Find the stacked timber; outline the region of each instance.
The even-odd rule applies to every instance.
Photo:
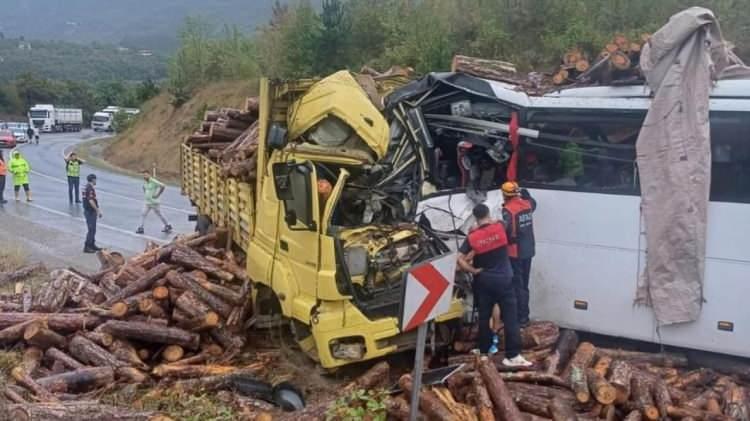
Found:
[[[639,68],[640,53],[643,46],[650,38],[650,34],[642,34],[638,40],[632,40],[623,35],[618,34],[606,45],[594,60],[589,59],[586,53],[577,48],[571,50],[564,54],[561,65],[551,80],[557,86],[574,83],[579,84],[599,84],[604,85],[630,83],[640,81],[644,78]]]
[[[221,166],[222,175],[238,178],[244,181],[254,181],[255,177],[256,153],[258,146],[258,121],[259,104],[257,96],[246,99],[246,104],[244,110],[229,108],[206,111],[199,130],[186,137],[185,142],[195,150],[204,154]]]
[[[420,411],[430,420],[600,420],[750,420],[745,368],[733,371],[727,367],[721,373],[705,368],[690,369],[686,355],[671,353],[650,353],[598,347],[589,342],[580,342],[576,333],[570,330],[560,330],[551,322],[535,322],[523,332],[524,355],[535,363],[533,367],[512,369],[502,365],[502,356],[457,355],[449,358],[449,364],[462,363],[462,367],[442,384],[424,387],[419,394]],[[409,412],[411,377],[407,373],[399,381],[403,394],[391,396],[385,406],[391,419],[404,420]]]
[[[179,237],[162,247],[149,247],[147,251],[126,260],[114,253],[101,250],[99,256],[102,266],[97,273],[85,274],[71,269],[52,271],[50,280],[32,295],[30,309],[19,309],[17,294],[0,295],[3,310],[0,314],[0,347],[14,347],[23,351],[23,361],[11,370],[11,376],[16,385],[5,392],[5,397],[19,405],[12,410],[34,414],[53,409],[34,406],[30,402],[55,403],[54,410],[67,414],[83,414],[92,409],[86,405],[58,404],[81,396],[88,396],[117,382],[147,384],[157,381],[168,383],[187,378],[249,373],[257,368],[241,364],[230,365],[244,344],[245,323],[251,318],[251,284],[240,262],[232,252],[217,246],[224,243],[221,231],[203,235],[193,234]]]

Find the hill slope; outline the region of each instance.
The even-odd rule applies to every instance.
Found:
[[[134,126],[120,135],[110,143],[104,151],[104,158],[115,165],[129,170],[138,171],[151,168],[154,164],[163,178],[174,181],[179,179],[180,167],[179,148],[184,136],[194,131],[203,119],[203,114],[206,109],[225,107],[242,107],[247,97],[255,94],[257,90],[257,83],[242,82],[222,82],[209,85],[197,92],[190,101],[175,109],[170,103],[171,95],[164,93],[147,102]]]

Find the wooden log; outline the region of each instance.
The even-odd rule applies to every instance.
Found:
[[[22,390],[20,387],[13,385],[5,385],[3,392],[4,396],[13,403],[28,403],[22,396]]]
[[[94,367],[92,368],[81,368],[73,371],[37,379],[37,383],[51,392],[56,393],[79,393],[91,390],[110,384],[114,382],[114,370],[110,367]]]
[[[204,113],[204,115],[203,120],[207,122],[214,122],[218,120],[221,116],[221,115],[222,114],[217,111],[213,110],[209,110]]]
[[[124,381],[128,383],[137,384],[141,384],[147,382],[149,379],[148,375],[134,367],[120,367],[115,370],[115,373],[118,380]]]
[[[192,292],[188,290],[181,294],[175,302],[175,307],[183,311],[189,318],[196,318],[206,314],[211,311],[211,308],[203,302]],[[185,287],[187,284],[180,281],[176,281]],[[167,275],[170,280],[172,275]]]
[[[391,419],[402,421],[407,421],[409,417],[410,409],[410,405],[404,397],[400,396],[396,396],[387,398],[385,402],[385,408],[390,420]],[[481,417],[480,415],[480,420],[485,421]]]
[[[192,350],[198,349],[200,340],[199,335],[178,328],[170,327],[141,322],[131,322],[111,320],[101,325],[100,329],[117,337],[154,343],[173,344],[180,345]]]
[[[631,366],[627,362],[620,360],[612,362],[611,373],[609,380],[610,384],[616,389],[616,397],[615,402],[620,405],[628,401],[630,397],[632,370]]]
[[[209,130],[209,135],[213,142],[232,142],[243,133],[244,130],[225,127],[219,124],[213,123]]]
[[[491,60],[465,56],[461,55],[454,55],[451,65],[451,72],[460,72],[477,77],[494,80],[505,81],[511,81],[516,72],[516,68],[514,64],[507,62],[496,60]]]
[[[710,398],[706,403],[705,408],[706,412],[713,414],[722,414],[723,412],[721,405],[718,400],[717,398]],[[728,411],[728,413],[730,412],[732,411]]]
[[[685,401],[683,406],[685,406],[701,410],[706,408],[709,400],[716,399],[720,396],[712,389],[707,389],[701,393],[689,400]]]
[[[656,379],[653,384],[653,392],[655,404],[659,411],[661,418],[663,419],[668,417],[668,407],[673,404],[671,395],[667,386],[661,379]]]
[[[73,370],[83,368],[86,366],[84,364],[78,361],[64,352],[54,347],[51,347],[46,350],[44,355],[47,359],[59,362],[65,367]]]
[[[538,348],[544,348],[554,346],[559,338],[559,329],[557,325],[551,322],[534,322],[521,331],[522,345],[523,349]]]
[[[561,69],[554,75],[552,80],[555,85],[562,85],[568,82],[569,72],[565,69]]]
[[[631,380],[631,390],[634,408],[640,410],[644,418],[648,420],[659,420],[659,409],[655,406],[652,396],[652,385],[642,376],[633,376]]]
[[[71,279],[68,273],[64,271],[56,271],[56,277],[44,284],[34,298],[31,310],[38,312],[45,312],[54,313],[58,312],[62,309],[70,294],[70,287]]]
[[[554,397],[551,401],[549,405],[549,412],[551,416],[554,421],[577,421],[578,419],[575,412],[569,402],[558,397]]]
[[[44,265],[40,262],[38,263],[26,265],[12,271],[6,272],[0,272],[0,287],[12,284],[18,281],[23,280],[28,277],[35,273],[44,271],[45,269]]]
[[[580,73],[582,73],[588,70],[591,66],[589,61],[584,58],[579,59],[575,64],[575,70]]]
[[[627,54],[621,51],[617,51],[610,54],[610,62],[615,69],[620,70],[626,70],[630,69],[631,65],[631,61]]]
[[[747,400],[747,396],[744,388],[731,381],[727,380],[723,385],[722,399],[724,403],[723,413],[734,420],[742,421],[746,421],[750,420],[750,408],[748,408]]]
[[[109,349],[110,352],[118,359],[126,364],[123,365],[131,366],[138,369],[145,370],[149,370],[150,368],[140,357],[136,348],[128,341],[121,339],[115,339]]]
[[[573,65],[583,58],[583,54],[580,50],[576,48],[565,53],[563,57],[563,65],[569,66]]]
[[[603,356],[598,359],[594,365],[593,369],[600,377],[606,378],[608,374],[610,365],[612,364],[612,358],[607,356]]]
[[[234,278],[233,274],[218,267],[210,262],[199,253],[187,247],[181,246],[177,246],[171,255],[171,259],[174,263],[185,267],[203,272],[215,278],[225,281],[230,281]]]
[[[427,418],[431,420],[448,421],[453,421],[454,417],[446,406],[438,399],[433,395],[423,390],[419,392],[419,406],[421,411],[423,411]],[[398,383],[402,390],[408,395],[410,395],[412,390],[412,380],[410,374],[405,374],[400,377]]]
[[[637,410],[632,410],[634,411],[629,412],[627,416],[624,419],[624,421],[639,421],[643,420],[641,412]]]
[[[712,421],[736,421],[736,419],[723,414],[715,414],[693,408],[682,406],[683,407],[673,406],[669,406],[668,409],[669,416],[674,419],[678,419],[693,418],[697,420]]]
[[[176,287],[191,291],[197,297],[220,315],[225,318],[229,317],[233,309],[233,307],[221,299],[206,290],[198,284],[195,279],[195,276],[190,273],[186,274],[180,274],[174,271],[169,273],[167,277],[170,284]]]
[[[474,375],[472,378],[471,387],[472,389],[473,403],[480,421],[495,421],[493,404],[488,391],[483,381],[480,376]]]
[[[486,357],[482,357],[477,363],[477,368],[495,406],[496,410],[499,414],[501,419],[507,421],[520,421],[522,417],[518,408],[511,396],[509,391],[501,377],[497,371],[494,364]]]
[[[192,332],[201,332],[218,328],[220,324],[220,316],[216,313],[212,311],[209,311],[203,315],[193,318],[184,318],[176,323],[177,327]]]
[[[33,324],[37,323],[37,319],[32,318],[15,324],[7,327],[0,331],[0,345],[10,345],[15,343],[22,339],[25,331],[27,327]]]
[[[20,421],[51,420],[58,421],[78,421],[82,420],[101,421],[156,421],[157,412],[149,411],[138,411],[126,408],[121,408],[103,404],[97,401],[72,401],[68,402],[52,402],[15,404],[7,405],[6,409],[9,419]],[[166,421],[170,418],[160,417],[160,421]]]
[[[145,298],[140,300],[138,304],[138,308],[141,313],[147,316],[162,319],[166,319],[167,315],[164,309],[154,300],[150,298]]]
[[[528,383],[552,385],[567,388],[569,388],[569,383],[557,376],[535,371],[528,371],[524,372],[500,373],[502,379],[507,382],[524,382]]]
[[[31,375],[40,365],[43,354],[39,348],[33,347],[28,347],[24,352],[21,363],[11,370],[10,377],[17,383],[32,392],[40,399],[46,401],[57,401],[57,398],[35,381]]]
[[[615,360],[623,360],[634,363],[640,363],[649,364],[666,367],[688,367],[688,357],[682,354],[666,353],[651,353],[602,348],[597,348],[597,356],[608,356]]]
[[[245,302],[247,297],[242,296],[239,292],[231,289],[197,277],[192,277],[192,279],[198,283],[202,288],[227,302],[236,305],[241,305]]]
[[[118,294],[116,294],[105,302],[105,305],[111,305],[118,301],[120,301],[137,293],[151,289],[155,281],[164,276],[173,268],[170,264],[160,263],[146,272],[145,274],[133,282],[124,287]]]
[[[589,391],[600,404],[607,405],[611,404],[615,401],[617,393],[615,388],[601,375],[593,369],[588,369],[586,373]]]
[[[59,333],[67,333],[85,329],[90,329],[95,327],[103,322],[103,318],[83,314],[61,313],[20,313],[4,312],[0,314],[0,329],[4,329],[17,324],[31,320],[45,320],[49,328]]]
[[[51,347],[65,348],[66,344],[66,339],[61,335],[49,329],[43,321],[37,321],[27,326],[24,332],[23,337],[27,344],[45,350]]]
[[[97,330],[93,331],[84,331],[78,332],[78,334],[105,348],[109,348],[113,344],[114,338],[108,333]]]
[[[153,289],[151,294],[154,300],[165,300],[170,297],[169,296],[169,289],[165,286],[161,285],[163,286],[158,286]]]
[[[216,365],[211,364],[199,365],[167,364],[160,364],[152,369],[152,374],[157,377],[182,378],[186,378],[212,376],[231,374],[242,372],[250,372],[255,373],[262,368],[261,366],[255,367],[244,367],[244,368],[232,366]]]
[[[691,387],[704,386],[714,381],[719,376],[712,370],[704,368],[700,368],[689,372],[679,377],[672,385],[675,388],[684,390]]]
[[[75,335],[70,341],[68,348],[73,357],[84,363],[94,366],[102,366],[116,368],[126,365],[108,351],[97,344],[86,338],[81,335]]]
[[[596,349],[590,342],[583,342],[578,347],[575,353],[572,357],[569,365],[565,372],[568,375],[563,374],[563,378],[568,379],[579,403],[585,403],[589,401],[590,397],[586,370],[592,363],[595,355]]]
[[[177,345],[168,345],[162,352],[162,359],[167,362],[170,363],[176,362],[181,359],[184,355],[184,350],[181,346]]]

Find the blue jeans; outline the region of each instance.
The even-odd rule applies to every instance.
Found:
[[[68,176],[68,187],[69,201],[72,203],[75,197],[76,203],[80,202],[79,188],[80,186],[80,177]],[[75,191],[75,196],[73,194]]]
[[[87,227],[87,233],[85,243],[85,247],[89,248],[93,248],[96,246],[95,239],[96,233],[97,215],[96,211],[92,210],[85,210],[84,213],[85,218]]]

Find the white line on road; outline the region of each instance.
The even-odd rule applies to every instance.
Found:
[[[101,227],[123,234],[133,237],[147,239],[160,244],[164,244],[169,241],[162,239],[146,235],[137,234],[120,228],[98,222],[97,223],[97,227]],[[57,215],[70,218],[76,220],[85,222],[85,218],[76,217],[66,213],[53,209],[33,203],[27,203],[26,204],[32,207]]]

